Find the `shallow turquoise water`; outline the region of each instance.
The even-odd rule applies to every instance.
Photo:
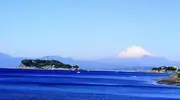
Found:
[[[165,74],[134,72],[92,72],[94,71],[87,72],[83,72],[79,73],[71,71],[46,71],[30,70],[8,69],[0,69],[0,100],[180,100],[180,87],[176,86],[161,85],[157,84],[153,79],[157,78],[166,77],[170,74]]]

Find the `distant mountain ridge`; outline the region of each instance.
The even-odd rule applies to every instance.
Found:
[[[26,59],[22,57],[13,57],[7,54],[0,53],[0,67],[3,68],[14,68],[18,67],[19,63],[20,65],[21,60]]]
[[[180,62],[172,61],[169,60],[165,58],[161,57],[143,56],[144,57],[134,58],[117,58],[119,57],[105,58],[100,60],[90,61],[76,60],[72,58],[65,58],[58,56],[44,56],[46,57],[38,58],[36,59],[47,59],[52,60],[52,59],[60,61],[64,63],[70,64],[73,65],[78,65],[82,68],[87,69],[92,69],[109,70],[121,70],[130,69],[146,69],[152,67],[160,66],[165,65],[169,66],[173,65],[178,66],[180,65]],[[1,53],[0,54],[0,67],[3,68],[17,68],[23,59],[27,59],[24,57],[13,57],[7,54]],[[28,58],[31,59],[33,58]]]

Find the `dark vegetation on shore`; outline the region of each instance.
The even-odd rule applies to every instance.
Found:
[[[151,71],[156,72],[170,72],[174,73],[175,72],[180,71],[180,69],[179,69],[175,66],[163,66],[159,67],[156,67],[151,69]]]
[[[81,68],[77,65],[73,66],[68,64],[65,64],[59,61],[55,60],[42,60],[38,59],[34,60],[30,59],[24,59],[26,60],[22,60],[21,63],[22,64],[26,66],[27,67],[35,67],[41,69],[45,67],[57,68],[72,69],[78,69]]]

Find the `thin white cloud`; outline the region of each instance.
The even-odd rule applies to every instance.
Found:
[[[141,47],[139,46],[132,46],[122,51],[118,54],[118,57],[123,58],[139,58],[145,56],[151,56],[152,54]]]

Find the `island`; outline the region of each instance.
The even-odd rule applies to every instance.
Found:
[[[39,69],[54,70],[80,70],[80,67],[77,65],[72,66],[72,65],[62,63],[62,62],[55,60],[46,60],[34,59],[36,60],[28,59],[24,59],[26,60],[22,60],[20,65],[18,66],[22,69]]]
[[[178,67],[174,66],[163,66],[159,67],[155,67],[151,69],[151,72],[164,73],[174,73],[178,71],[179,70]]]

